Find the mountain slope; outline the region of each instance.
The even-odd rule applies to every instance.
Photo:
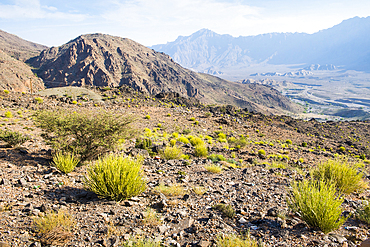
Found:
[[[36,77],[32,71],[30,67],[23,62],[17,60],[0,50],[0,87],[2,90],[6,89],[10,91],[19,92],[31,92],[31,88],[30,81],[32,82],[32,91],[35,92],[39,90],[44,89],[44,85],[41,79]]]
[[[170,42],[166,44],[152,46],[153,49],[167,53],[177,62],[186,67],[201,71],[211,68],[215,70],[234,66],[241,67],[260,63],[279,64],[296,64],[300,63],[311,64],[333,64],[337,66],[343,66],[347,69],[352,69],[370,71],[370,35],[368,31],[370,28],[370,17],[364,18],[356,17],[345,21],[333,27],[310,35],[302,33],[273,33],[254,36],[242,36],[235,38],[229,35],[219,35],[209,30],[203,29],[187,37],[180,36],[174,42]]]
[[[275,90],[261,85],[245,85],[228,81],[215,77],[196,73],[190,70],[185,69],[175,62],[166,54],[154,51],[131,40],[102,34],[89,34],[80,36],[64,45],[45,50],[38,56],[27,61],[38,69],[38,75],[50,86],[65,86],[69,85],[76,86],[92,85],[105,87],[106,86],[114,87],[115,86],[128,85],[142,92],[153,94],[164,92],[176,92],[185,97],[193,97],[207,104],[219,103],[224,104],[234,104],[240,107],[248,107],[252,110],[258,109],[275,113],[282,110],[295,111],[297,107]],[[261,94],[261,98],[257,100],[257,94]]]
[[[20,38],[17,36],[0,30],[0,50],[2,50],[7,54],[12,57],[16,58],[17,60],[24,61],[34,56],[37,56],[40,52],[49,47],[38,44],[30,42]]]

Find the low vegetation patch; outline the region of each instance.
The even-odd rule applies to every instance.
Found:
[[[110,199],[110,200],[121,201],[138,195],[146,189],[146,184],[141,167],[143,160],[141,156],[136,159],[111,154],[99,159],[92,165],[88,168],[86,177],[85,178],[85,187],[95,193],[100,197]]]
[[[338,190],[343,193],[349,194],[355,191],[360,190],[367,188],[367,184],[362,179],[364,175],[362,172],[359,172],[359,167],[363,166],[363,164],[357,163],[352,163],[348,161],[348,159],[337,158],[335,159],[330,159],[325,162],[320,163],[317,168],[311,171],[312,177],[318,180],[325,180],[323,181],[334,183]]]
[[[337,194],[336,188],[334,183],[328,183],[323,181],[303,180],[304,181],[292,183],[292,187],[287,202],[292,211],[296,213],[311,227],[318,228],[326,234],[340,227],[347,219],[347,218],[341,216],[342,212],[341,204],[344,202],[344,198]]]
[[[210,164],[212,165],[206,165],[205,168],[206,170],[212,173],[218,173],[222,172],[222,167],[214,164]]]
[[[358,208],[356,214],[358,219],[370,225],[370,205],[369,201],[364,201],[362,206]]]
[[[61,245],[65,244],[73,235],[71,232],[75,224],[75,222],[72,216],[64,211],[60,210],[59,209],[58,213],[52,211],[45,214],[44,216],[35,218],[34,223],[35,230],[38,234],[42,243],[48,245],[57,245],[55,244]]]
[[[155,191],[159,193],[159,192],[167,196],[173,197],[176,196],[183,195],[185,192],[185,188],[178,184],[170,185],[172,186],[167,186],[163,184],[161,184],[154,188],[154,192]]]
[[[235,211],[231,205],[219,204],[216,205],[212,207],[215,209],[221,211],[224,216],[226,217],[233,218],[235,215]]]
[[[180,158],[182,154],[182,150],[176,146],[167,146],[161,153],[161,155],[164,159],[169,160],[171,160],[180,159]]]
[[[245,236],[237,236],[233,234],[228,234],[230,235],[221,235],[217,236],[216,242],[215,245],[217,247],[259,247],[258,242],[252,239],[251,238],[249,234]]]
[[[78,165],[79,161],[73,154],[67,153],[63,154],[62,152],[57,152],[53,157],[53,163],[55,167],[64,173],[67,174],[73,171],[77,165]]]
[[[30,139],[29,137],[24,135],[21,133],[16,131],[4,130],[0,130],[0,140],[6,142],[9,147],[15,147],[21,145]]]

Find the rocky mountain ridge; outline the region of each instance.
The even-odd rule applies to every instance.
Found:
[[[231,104],[254,111],[277,113],[286,110],[296,112],[296,106],[274,89],[261,85],[243,85],[239,83],[228,81],[209,75],[196,73],[190,70],[185,69],[175,62],[166,54],[154,51],[131,40],[103,34],[91,34],[80,36],[64,45],[50,48],[41,52],[39,56],[32,58],[27,61],[38,70],[38,74],[49,87],[62,86],[89,86],[112,87],[127,85],[141,92],[154,95],[165,92],[175,92],[184,97],[193,97],[206,104]]]

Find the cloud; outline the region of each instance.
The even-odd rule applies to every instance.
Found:
[[[63,20],[67,20],[80,21],[85,20],[88,16],[84,14],[74,14],[57,11],[59,10],[53,6],[49,6],[43,5],[42,7],[39,0],[15,0],[14,3],[10,5],[0,4],[0,19],[18,19],[16,20],[24,19],[44,19]]]
[[[178,0],[132,0],[128,1],[112,1],[108,4],[115,7],[105,11],[102,15],[104,19],[122,27],[131,34],[136,30],[137,36],[142,36],[145,33],[154,37],[152,40],[166,40],[173,39],[175,36],[189,34],[203,28],[208,28],[212,30],[224,33],[230,32],[230,30],[237,29],[250,19],[258,17],[260,13],[260,8],[249,6],[237,1],[195,0],[180,1]],[[141,35],[138,32],[143,32]]]

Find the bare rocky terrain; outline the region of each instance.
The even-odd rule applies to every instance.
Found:
[[[34,219],[51,210],[63,210],[71,214],[75,222],[72,234],[51,245],[78,246],[119,246],[132,237],[148,237],[159,240],[166,246],[212,246],[217,236],[222,233],[242,234],[248,231],[252,238],[260,241],[265,246],[356,246],[370,236],[367,225],[356,218],[355,213],[365,199],[369,200],[370,190],[353,193],[345,197],[342,214],[351,216],[339,229],[327,234],[309,227],[288,209],[286,198],[291,181],[304,179],[311,168],[337,154],[338,148],[344,146],[346,155],[353,159],[359,161],[355,156],[362,155],[369,157],[370,121],[326,122],[296,120],[287,116],[268,116],[258,113],[246,112],[242,109],[231,106],[204,106],[194,99],[183,98],[175,94],[161,94],[157,97],[137,91],[127,86],[119,88],[101,89],[94,87],[87,88],[102,97],[102,101],[92,101],[87,94],[73,95],[69,93],[58,96],[56,92],[42,96],[17,93],[1,94],[1,127],[22,132],[32,139],[18,148],[7,148],[4,142],[0,147],[0,246],[47,246],[46,242],[35,233]],[[84,178],[88,164],[78,167],[68,175],[63,174],[51,165],[51,148],[46,145],[32,119],[32,115],[37,111],[43,109],[57,110],[59,108],[67,109],[71,112],[83,109],[104,109],[137,117],[134,127],[144,136],[146,128],[152,130],[153,146],[159,149],[167,143],[173,133],[203,137],[207,135],[213,138],[212,144],[206,143],[210,154],[222,154],[227,160],[216,163],[223,167],[222,173],[209,173],[204,167],[212,163],[211,159],[194,157],[194,147],[189,144],[176,143],[190,159],[170,160],[149,156],[145,150],[135,148],[135,140],[127,140],[119,152],[125,155],[145,155],[143,170],[147,179],[147,190],[131,200],[117,202],[101,199],[84,187]],[[231,143],[218,142],[215,131],[221,131],[229,137],[246,136],[247,143],[246,147],[231,149]],[[155,188],[161,183],[168,185],[179,185],[184,189],[180,195],[172,196],[157,193]],[[229,218],[211,206],[220,203],[231,205],[236,214]],[[145,223],[147,208],[153,208],[161,219],[157,222]],[[368,184],[370,172],[367,162],[362,169],[365,175],[364,180]],[[5,118],[5,111],[13,112],[13,118]],[[259,149],[265,150],[266,155],[257,155]],[[44,101],[38,104],[34,97],[41,97]],[[197,188],[204,189],[203,193],[195,193]],[[288,138],[293,144],[286,145]]]

